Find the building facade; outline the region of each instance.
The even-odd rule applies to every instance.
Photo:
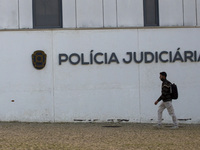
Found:
[[[154,101],[160,96],[161,82],[159,79],[159,72],[164,71],[168,72],[168,79],[177,84],[179,91],[179,99],[173,102],[177,116],[180,122],[193,123],[200,123],[199,111],[198,107],[200,103],[199,101],[200,81],[199,77],[200,57],[200,0],[79,0],[0,0],[0,48],[1,52],[0,61],[1,74],[0,95],[0,121],[54,122],[95,121],[123,120],[131,122],[156,122],[157,118],[157,106],[154,105]],[[163,116],[164,122],[170,123],[171,119],[166,112]]]

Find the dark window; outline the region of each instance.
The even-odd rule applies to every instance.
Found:
[[[158,0],[143,0],[144,4],[144,26],[159,26],[159,17],[158,4]]]
[[[33,27],[36,28],[61,28],[62,26],[62,0],[33,0]]]

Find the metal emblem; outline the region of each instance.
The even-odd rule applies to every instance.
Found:
[[[35,51],[32,55],[32,61],[33,65],[36,69],[40,69],[39,70],[44,68],[46,64],[46,60],[47,56],[44,51],[40,50]]]

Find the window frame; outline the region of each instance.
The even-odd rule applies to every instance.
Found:
[[[155,0],[155,24],[150,24],[147,22],[147,18],[146,13],[147,13],[146,6],[147,8],[146,4],[147,6],[146,1],[149,1],[147,0],[143,0],[143,4],[144,16],[144,25],[145,27],[152,26],[159,26],[159,0]]]
[[[63,28],[63,24],[62,9],[62,0],[58,0],[59,2],[59,11],[58,9],[59,13],[59,23],[58,21],[59,25],[57,26],[47,26],[49,25],[45,26],[40,26],[36,24],[36,13],[35,15],[36,9],[36,0],[32,0],[32,8],[33,22],[33,29],[41,29],[56,28]]]

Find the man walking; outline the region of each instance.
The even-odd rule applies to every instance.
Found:
[[[172,129],[177,129],[178,127],[177,119],[175,113],[174,114],[174,109],[172,103],[171,90],[170,92],[171,88],[171,82],[170,82],[166,79],[167,75],[167,73],[165,72],[160,72],[160,79],[162,82],[162,88],[161,93],[162,93],[160,97],[158,99],[154,104],[157,105],[162,99],[162,102],[159,107],[158,110],[158,124],[156,126],[157,128],[161,128],[162,122],[161,124],[162,120],[162,114],[165,108],[167,108],[169,114],[172,118],[172,119],[174,126],[173,125]]]

